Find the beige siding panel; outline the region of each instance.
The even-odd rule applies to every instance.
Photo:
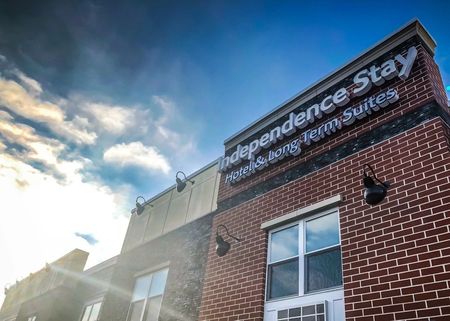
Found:
[[[127,234],[126,239],[125,250],[129,250],[129,249],[133,248],[141,243],[143,239],[145,230],[149,216],[148,213],[149,209],[146,207],[145,211],[139,216],[135,214],[131,215],[129,232]]]
[[[214,193],[215,183],[215,178],[214,176],[209,179],[199,184],[197,184],[193,187],[190,200],[189,205],[187,216],[187,222],[194,220],[210,212],[211,212],[211,205]]]
[[[194,177],[191,179],[195,180],[195,182],[194,186],[195,188],[195,184],[203,182],[208,180],[212,177],[215,177],[217,173],[218,168],[217,164],[216,166],[213,166],[198,174]]]
[[[164,229],[164,233],[165,233],[179,227],[185,223],[188,204],[190,196],[190,192],[179,193],[179,196],[174,194],[178,194],[175,189],[172,200],[170,204]]]
[[[215,178],[216,180],[214,194],[213,196],[212,203],[211,211],[215,211],[217,208],[218,192],[220,181],[221,175],[220,173],[216,171],[216,175]],[[217,167],[215,167],[216,169],[217,171]]]
[[[144,211],[139,217],[135,213],[130,216],[130,221],[123,247],[124,252],[128,251],[143,243],[156,238],[167,232],[179,227],[217,209],[217,199],[220,176],[218,172],[218,164],[216,163],[207,168],[203,169],[194,176],[190,176],[190,180],[195,180],[194,184],[188,182],[184,190],[180,194],[176,189],[176,185],[153,198],[145,207]]]
[[[152,209],[151,207],[150,215],[145,234],[145,241],[153,239],[159,236],[163,233],[163,230],[166,219],[169,206],[170,202],[170,197],[163,203],[158,201]],[[167,193],[170,194],[172,193]]]

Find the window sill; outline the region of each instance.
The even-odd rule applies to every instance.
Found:
[[[335,287],[329,288],[322,290],[313,291],[306,293],[303,295],[294,295],[286,296],[278,298],[266,300],[265,302],[268,303],[273,303],[288,300],[305,298],[319,294],[320,294],[342,290],[344,289],[343,285]]]

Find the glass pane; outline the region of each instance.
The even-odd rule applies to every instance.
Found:
[[[315,311],[315,305],[311,305],[309,306],[303,306],[302,309],[302,314],[305,315],[309,315],[317,313]]]
[[[279,260],[291,257],[298,255],[298,225],[296,225],[291,227],[271,234],[270,262],[280,261]]]
[[[92,308],[91,317],[90,315],[89,321],[94,321],[98,320],[99,312],[100,312],[101,302],[97,302],[99,303],[94,304]]]
[[[166,280],[168,272],[168,269],[164,269],[153,274],[153,277],[150,290],[149,297],[157,296],[158,295],[162,295],[164,291]]]
[[[140,321],[144,305],[145,300],[142,300],[134,303],[132,303],[132,307],[129,321]]]
[[[132,302],[136,301],[141,300],[147,297],[147,296],[149,289],[152,276],[150,275],[146,275],[148,276],[141,277],[136,279],[135,287],[134,288]]]
[[[147,316],[145,320],[148,321],[158,321],[158,318],[161,304],[162,298],[162,296],[156,296],[158,297],[154,297],[148,300],[148,307]]]
[[[340,248],[318,254],[314,254],[306,257],[307,271],[307,291],[311,291],[323,289],[340,285],[342,284],[341,252]]]
[[[298,268],[298,258],[286,262],[270,266],[269,267],[269,289],[268,294],[270,299],[291,295],[298,294],[298,277],[299,273]]]
[[[278,319],[287,318],[288,318],[288,310],[282,310],[278,311]]]
[[[289,312],[289,317],[296,317],[301,316],[301,308],[292,308],[294,309],[290,309]]]
[[[84,311],[83,318],[82,316],[82,321],[88,321],[89,316],[92,309],[92,305],[90,305],[86,307]]]
[[[324,304],[320,304],[316,305],[317,314],[318,313],[324,313]]]
[[[337,212],[331,214],[314,219],[306,222],[306,252],[309,252],[334,245],[339,245],[339,229],[338,216]]]

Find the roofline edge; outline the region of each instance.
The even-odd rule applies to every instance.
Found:
[[[437,44],[418,18],[414,18],[397,30],[391,33],[358,55],[331,72],[273,109],[228,138],[224,142],[225,150],[231,149],[242,141],[251,136],[277,119],[287,114],[300,105],[308,101],[342,80],[365,64],[367,60],[375,60],[375,59],[404,41],[416,35],[420,37],[425,45],[427,50],[434,56],[435,48]]]

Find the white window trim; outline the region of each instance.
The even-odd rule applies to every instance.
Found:
[[[83,319],[85,311],[87,307],[92,305],[92,306],[98,303],[102,303],[101,304],[99,312],[99,315],[101,315],[101,312],[103,308],[103,301],[104,297],[102,296],[103,297],[98,297],[85,302],[83,307],[82,312],[79,318],[79,321],[80,321]],[[92,308],[90,312],[91,314],[92,310]]]
[[[134,292],[134,287],[136,283],[137,278],[145,276],[149,274],[154,274],[155,273],[159,271],[164,269],[168,269],[168,273],[170,272],[169,265],[169,264],[170,263],[166,262],[155,266],[138,272],[134,274],[134,281],[133,290]],[[127,315],[126,320],[129,321],[131,311],[133,302],[133,294],[132,292],[130,299]],[[167,276],[165,285],[164,290],[161,296],[161,304],[159,312],[161,311],[162,302],[163,302],[166,291],[167,281],[169,274]],[[147,296],[144,300],[144,307],[141,314],[140,319],[141,321],[146,308],[147,302],[149,298]],[[153,279],[153,275],[152,275],[152,279]]]
[[[279,231],[287,229],[294,226],[298,225],[300,223],[297,221],[295,222],[291,222],[287,224],[270,230],[269,234],[268,243],[270,247],[272,237],[272,233],[273,234]],[[271,252],[271,251],[268,247],[267,260],[267,264],[274,264],[280,262],[289,260],[299,256],[300,252],[296,255],[278,260],[273,262],[271,262],[271,256],[270,258]]]
[[[271,321],[276,320],[276,311],[301,306],[319,303],[325,303],[327,307],[326,312],[329,321],[345,320],[343,303],[344,293],[344,289],[343,284],[335,287],[305,293],[304,281],[304,276],[299,275],[299,292],[295,295],[282,297],[268,300],[267,290],[268,288],[268,270],[270,259],[270,251],[268,246],[267,251],[267,261],[266,268],[264,321]],[[342,196],[338,194],[315,204],[299,209],[293,212],[263,223],[260,228],[269,232],[268,243],[270,247],[271,233],[282,230],[295,225],[299,225],[299,232],[303,234],[299,238],[299,265],[304,267],[305,253],[305,241],[304,224],[308,221],[334,212],[338,212],[339,225],[340,227],[340,221],[338,204],[342,201]],[[339,227],[338,232],[339,232],[340,246],[342,246],[341,232]],[[338,311],[335,311],[334,302],[336,302]],[[299,270],[299,274],[303,273]]]
[[[317,212],[321,212],[329,208],[333,207],[337,207],[338,204],[343,200],[342,196],[339,194],[319,202],[299,209],[293,212],[262,223],[261,225],[261,229],[266,230],[272,230],[277,227],[282,225],[286,225],[290,222],[297,221],[301,219],[307,215],[310,215]]]
[[[162,270],[166,268],[169,268],[169,261],[162,263],[140,271],[136,273],[133,275],[134,279],[150,274],[151,274],[160,270]]]
[[[277,261],[273,262],[270,261],[270,249],[267,250],[266,274],[265,289],[265,302],[273,302],[287,300],[285,299],[301,298],[327,292],[343,289],[343,284],[338,286],[328,288],[309,292],[305,292],[305,256],[313,253],[318,252],[341,245],[341,238],[340,229],[338,229],[339,239],[339,245],[334,245],[306,254],[306,243],[305,222],[336,212],[338,215],[338,223],[340,227],[339,209],[336,207],[331,209],[325,210],[306,217],[300,217],[296,222],[290,222],[285,225],[279,226],[269,231],[268,243],[270,247],[272,234],[290,227],[297,225],[299,232],[301,235],[298,239],[298,255],[297,255]],[[267,294],[269,280],[268,276],[269,270],[269,266],[277,263],[278,262],[285,261],[297,257],[299,266],[304,268],[299,270],[299,290],[298,294],[291,295],[272,299],[268,299],[268,292]]]
[[[104,297],[102,296],[100,297],[96,297],[87,301],[84,303],[84,307],[86,307],[86,306],[95,304],[99,302],[103,302]]]

